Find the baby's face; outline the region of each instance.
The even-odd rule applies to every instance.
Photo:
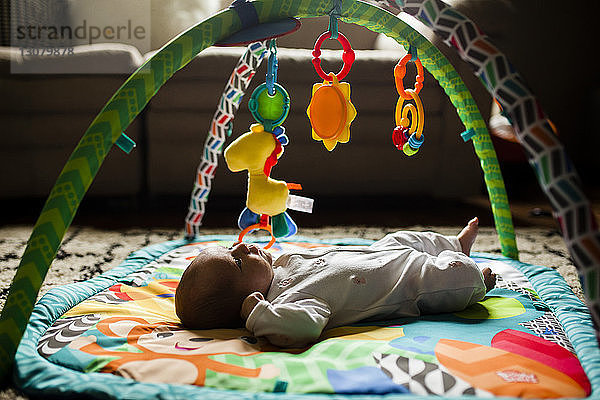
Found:
[[[203,268],[207,274],[207,277],[216,276],[220,279],[224,279],[231,283],[232,290],[238,288],[245,291],[249,289],[250,293],[256,291],[266,294],[270,286],[273,276],[272,264],[273,260],[272,255],[266,251],[252,244],[240,243],[230,248],[220,247],[214,247],[206,248],[193,262],[203,263]],[[208,279],[204,284],[211,284]]]

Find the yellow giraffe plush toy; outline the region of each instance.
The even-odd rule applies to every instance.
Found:
[[[269,248],[275,241],[275,237],[287,237],[297,233],[297,226],[286,212],[289,195],[289,189],[301,189],[300,185],[288,183],[270,178],[270,172],[283,152],[283,145],[287,144],[288,140],[283,127],[275,127],[272,132],[265,131],[263,124],[252,124],[249,132],[242,135],[230,144],[224,151],[225,160],[230,170],[234,172],[248,170],[248,186],[246,207],[242,212],[238,220],[238,225],[242,231],[237,239],[241,241],[244,235],[253,229],[265,229],[272,235],[272,241],[264,248]]]
[[[235,140],[225,149],[224,156],[229,169],[233,172],[248,170],[248,190],[246,207],[257,214],[267,214],[271,216],[283,213],[287,208],[287,200],[290,193],[286,182],[270,178],[264,171],[266,162],[273,154],[277,146],[277,140],[272,133],[264,131],[263,124],[252,124],[249,132],[242,135]],[[280,144],[281,151],[273,155],[278,159],[284,151]]]

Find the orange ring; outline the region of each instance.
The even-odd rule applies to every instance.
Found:
[[[268,249],[269,248],[275,243],[276,239],[273,235],[271,225],[262,225],[259,223],[251,225],[250,225],[240,232],[237,243],[241,243],[244,236],[249,232],[255,230],[263,230],[268,231],[271,236],[271,240],[270,241],[264,248],[264,249]]]
[[[394,69],[394,74],[396,87],[398,94],[404,99],[409,101],[412,97],[408,94],[407,94],[404,88],[403,82],[406,72],[406,64],[412,59],[412,55],[409,53],[399,61],[396,65]],[[417,73],[414,91],[417,95],[423,87],[424,76],[424,72],[422,64],[420,59],[416,58],[414,62],[417,68]]]

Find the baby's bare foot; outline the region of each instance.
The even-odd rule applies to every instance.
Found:
[[[475,217],[468,222],[467,226],[459,233],[457,237],[461,245],[462,251],[464,254],[469,255],[472,247],[476,239],[478,232],[478,225],[479,221],[477,217]]]
[[[496,276],[489,267],[487,267],[482,270],[482,273],[484,278],[484,282],[486,287],[486,291],[488,291],[492,290],[495,286],[496,280]]]

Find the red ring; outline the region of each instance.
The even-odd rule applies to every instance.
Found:
[[[335,75],[338,81],[343,79],[348,74],[355,59],[355,54],[347,38],[339,31],[337,39],[342,46],[344,51],[342,57],[344,65],[338,74]],[[316,42],[312,53],[313,57],[312,62],[318,75],[325,80],[332,81],[331,77],[322,70],[320,57],[322,43],[327,39],[331,37],[331,32],[327,31],[320,35]]]

